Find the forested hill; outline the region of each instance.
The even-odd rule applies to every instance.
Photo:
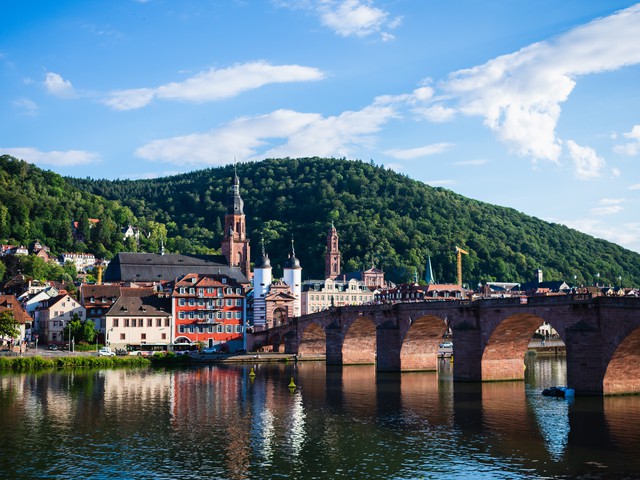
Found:
[[[13,245],[28,245],[37,240],[43,243],[51,249],[52,254],[89,251],[102,258],[126,248],[120,226],[139,222],[128,208],[116,202],[107,200],[72,186],[61,176],[52,172],[43,170],[33,165],[6,155],[0,155],[0,242]],[[72,222],[77,222],[78,235],[75,239],[72,233]],[[90,218],[101,220],[95,227],[91,227]]]
[[[464,247],[470,254],[463,259],[464,280],[473,287],[480,281],[531,281],[537,268],[543,268],[546,281],[563,279],[571,283],[575,274],[579,283],[592,284],[599,272],[601,282],[616,284],[620,275],[625,285],[640,285],[640,255],[612,243],[594,238],[563,226],[545,222],[510,209],[475,201],[441,188],[434,188],[379,166],[362,162],[336,159],[306,158],[302,159],[271,159],[260,162],[242,164],[237,167],[254,260],[259,252],[261,235],[277,272],[291,250],[291,238],[295,238],[295,251],[303,266],[303,279],[323,277],[326,235],[332,221],[338,229],[344,272],[360,270],[373,264],[384,269],[395,281],[412,280],[415,268],[420,279],[424,277],[424,267],[429,254],[438,282],[455,282],[455,246]],[[219,247],[227,193],[233,174],[233,166],[227,166],[159,179],[128,181],[66,179],[74,186],[129,207],[138,218],[166,225],[169,248],[173,251],[200,252]]]

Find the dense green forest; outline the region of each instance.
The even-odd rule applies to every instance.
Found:
[[[481,281],[531,281],[536,268],[543,268],[546,280],[566,280],[571,284],[576,274],[578,284],[592,284],[599,272],[601,282],[617,284],[619,275],[626,286],[640,285],[640,255],[611,243],[504,208],[469,199],[442,188],[431,187],[379,166],[341,159],[306,158],[302,159],[275,159],[237,165],[254,260],[259,252],[262,236],[278,276],[295,239],[296,256],[301,260],[304,278],[322,278],[324,271],[324,254],[328,229],[333,221],[339,233],[344,273],[377,265],[395,282],[424,277],[424,266],[430,255],[438,282],[455,283],[455,245],[465,248],[470,254],[463,257],[464,280],[472,287]],[[219,251],[226,200],[234,170],[232,166],[202,170],[186,174],[150,180],[101,180],[66,178],[8,156],[0,156],[0,242],[26,245],[38,239],[57,254],[67,251],[89,252],[108,259],[120,251],[158,252],[162,243],[169,252],[194,253],[214,253]],[[141,230],[140,238],[123,240],[122,229],[130,224]],[[76,220],[79,235],[72,235],[72,223]],[[89,219],[101,220],[93,225]]]
[[[297,257],[301,260],[304,278],[323,277],[326,235],[332,221],[338,229],[344,272],[360,270],[374,264],[383,269],[393,281],[410,281],[415,273],[423,279],[425,263],[430,255],[437,280],[444,283],[455,283],[455,245],[461,246],[470,252],[463,260],[464,280],[472,287],[481,281],[531,281],[537,268],[543,268],[545,280],[565,280],[572,284],[575,275],[579,284],[592,284],[599,272],[601,282],[617,284],[619,275],[627,286],[640,284],[640,255],[609,242],[594,238],[563,226],[548,223],[513,210],[476,201],[442,188],[434,188],[382,167],[363,162],[340,159],[306,158],[302,159],[272,159],[237,166],[255,260],[262,235],[276,273],[286,259],[294,237]],[[234,167],[228,166],[152,180],[108,180],[66,179],[75,187],[124,205],[138,218],[166,226],[168,248],[173,251],[200,252],[219,248],[226,198]]]

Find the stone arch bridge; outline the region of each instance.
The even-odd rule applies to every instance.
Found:
[[[377,371],[404,371],[437,370],[437,351],[445,332],[450,328],[453,335],[454,381],[492,381],[524,379],[524,356],[533,334],[543,322],[548,322],[557,332],[566,345],[568,385],[576,390],[577,394],[590,395],[640,393],[640,298],[597,297],[573,295],[451,301],[434,301],[340,307],[296,318],[286,325],[255,333],[249,339],[249,347],[271,346],[273,350],[302,355],[326,355],[327,364],[376,364]]]

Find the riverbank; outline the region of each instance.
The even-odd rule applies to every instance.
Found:
[[[0,356],[0,372],[22,371],[67,368],[108,368],[138,366],[174,366],[194,364],[208,364],[225,363],[232,364],[275,363],[280,362],[285,363],[303,361],[325,361],[325,355],[308,355],[300,356],[292,354],[278,353],[209,354],[198,353],[194,354],[177,355],[171,352],[167,353],[158,353],[151,356],[98,356],[94,353],[90,354],[84,353],[79,355],[73,354],[43,356],[39,355],[11,356]]]

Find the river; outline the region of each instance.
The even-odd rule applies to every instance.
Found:
[[[526,356],[526,381],[453,385],[449,360],[442,360],[440,373],[377,374],[371,365],[328,369],[323,363],[265,364],[250,366],[211,365],[168,370],[148,369],[70,370],[32,374],[0,375],[0,474],[2,478],[91,479],[300,479],[555,478],[584,476],[590,478],[640,478],[640,396],[563,399],[542,397],[541,388],[565,383],[567,365],[563,359]],[[287,387],[293,378],[296,388]]]

